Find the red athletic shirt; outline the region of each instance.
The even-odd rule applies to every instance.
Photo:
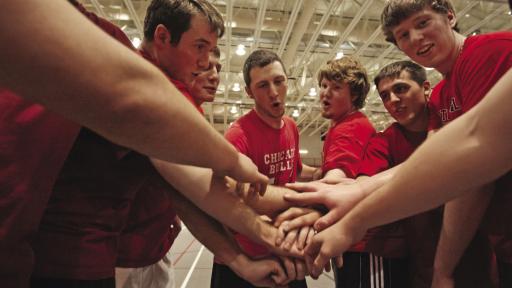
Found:
[[[431,105],[437,115],[430,116],[440,118],[443,126],[468,111],[480,101],[494,85],[512,66],[512,32],[497,32],[469,37],[465,40],[463,48],[452,70],[446,77],[439,91],[439,96],[432,101]],[[512,239],[512,226],[509,222],[512,216],[512,177],[510,172],[496,181],[495,193],[488,209],[483,226],[486,231],[493,235],[507,239]],[[512,250],[499,247],[495,247],[498,259],[512,263]],[[440,128],[442,125],[434,126],[428,127],[432,129]],[[435,119],[429,123],[435,123]]]
[[[114,144],[83,127],[54,185],[52,193],[33,245],[36,258],[33,276],[38,277],[92,280],[112,277],[114,272],[119,234],[126,222],[130,206],[138,190],[149,176],[157,174],[148,159],[144,156]],[[112,24],[79,7],[95,24],[124,44],[132,45],[121,30]]]
[[[117,267],[124,267],[135,268],[147,266],[155,263],[162,259],[169,250],[178,234],[180,229],[180,224],[175,220],[176,214],[173,208],[172,201],[168,189],[175,189],[170,185],[159,175],[154,175],[137,193],[137,195],[132,205],[127,225],[122,232],[119,242],[119,250],[117,262]],[[196,108],[199,112],[203,113],[201,107],[196,104],[193,97],[189,92],[185,84],[169,77],[168,78]],[[156,62],[149,54],[140,49],[140,54],[147,60],[156,66]]]
[[[342,169],[348,178],[354,178],[357,176],[364,151],[368,142],[375,133],[375,130],[366,116],[358,111],[347,116],[333,125],[329,130],[326,137],[323,148],[323,158],[322,171],[323,175],[333,169]]]
[[[249,112],[240,118],[229,127],[225,133],[225,138],[234,145],[239,152],[246,155],[255,163],[258,168],[259,172],[269,177],[271,184],[281,186],[287,183],[292,183],[296,181],[297,175],[302,169],[302,165],[299,152],[299,137],[298,130],[294,121],[288,117],[283,117],[284,126],[280,129],[275,129],[263,122],[254,109]],[[253,242],[248,238],[240,234],[236,234],[235,237],[245,253],[252,257],[259,257],[269,254],[266,248]]]
[[[57,176],[80,130],[80,126],[49,111],[37,104],[24,100],[14,93],[0,87],[0,160],[0,234],[0,267],[0,287],[28,287],[30,275],[33,268],[34,258],[30,242],[35,233]],[[112,28],[103,20],[90,13],[84,13],[94,23],[105,28],[106,32],[124,43],[130,43],[127,37],[119,30]],[[83,6],[78,6],[79,10],[84,12]]]

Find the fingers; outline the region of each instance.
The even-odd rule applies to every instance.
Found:
[[[318,192],[313,192],[309,193],[287,193],[283,196],[285,200],[299,206],[306,206],[316,204],[324,204],[322,203],[323,197],[321,196],[323,195]]]
[[[284,285],[286,284],[288,279],[285,271],[281,265],[276,261],[272,261],[272,266],[273,266],[271,275],[271,279],[278,285]]]
[[[340,220],[343,215],[340,215],[338,209],[331,209],[327,214],[317,219],[313,226],[315,227],[313,228],[319,232],[329,227],[335,223]],[[287,225],[291,226],[290,224]]]
[[[298,249],[301,250],[305,247],[306,243],[309,233],[310,230],[312,230],[309,226],[305,226],[305,227],[300,228],[297,238],[296,244]]]
[[[341,256],[337,256],[336,258],[335,256],[333,263],[334,261],[334,263],[337,268],[341,268],[343,265],[343,257]]]
[[[305,244],[304,248],[311,243],[313,238],[316,233],[316,230],[312,228],[310,229],[309,230],[308,235],[306,240],[306,244]]]
[[[307,275],[307,271],[306,266],[303,260],[296,258],[294,258],[296,273],[297,273],[296,280],[304,280],[306,275]]]
[[[294,219],[288,222],[284,227],[285,232],[289,230],[296,229],[302,227],[309,226],[313,226],[320,217],[321,216],[320,212],[315,211],[311,211],[313,212],[301,216]]]
[[[295,242],[297,238],[297,235],[299,231],[299,229],[295,229],[288,232],[284,240],[282,245],[283,249],[287,250],[288,251],[290,250],[292,246]]]
[[[286,187],[299,192],[313,192],[318,190],[317,184],[315,182],[311,182],[301,183],[297,182],[295,183],[288,183],[284,186]]]
[[[295,279],[296,279],[297,274],[296,273],[295,265],[294,261],[290,258],[286,257],[280,257],[284,268],[288,278],[288,280],[286,284]]]
[[[274,225],[275,227],[279,227],[282,223],[283,221],[293,219],[299,216],[306,214],[310,210],[305,210],[304,208],[296,207],[292,207],[279,214],[274,220]]]

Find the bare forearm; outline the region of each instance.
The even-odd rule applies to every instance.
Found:
[[[241,252],[236,244],[231,237],[227,236],[224,227],[218,222],[205,213],[173,188],[170,192],[173,202],[173,206],[180,218],[187,226],[196,239],[202,243],[224,263],[229,263]]]
[[[488,185],[461,197],[453,200],[445,204],[443,220],[443,223],[438,244],[434,266],[436,273],[447,276],[451,276],[464,252],[474,236],[476,231],[479,226],[493,193],[493,189],[492,185]]]
[[[0,43],[4,48],[0,56],[0,84],[12,90],[27,99],[37,102],[62,115],[93,130],[114,142],[134,149],[142,153],[171,161],[211,167],[217,170],[230,170],[236,161],[236,151],[217,133],[213,130],[185,98],[174,88],[160,71],[102,32],[65,1],[9,0],[4,2],[0,14],[0,24],[6,28],[0,30]],[[40,19],[40,21],[17,21],[20,19]],[[203,140],[210,144],[202,147]],[[25,35],[32,35],[29,40]],[[201,150],[201,157],[196,157]]]
[[[349,214],[356,221],[365,226],[372,227],[394,221],[435,207],[462,194],[467,191],[491,182],[507,172],[512,168],[512,154],[509,149],[512,145],[512,126],[507,124],[512,120],[512,115],[509,110],[512,104],[512,97],[508,97],[512,87],[512,71],[509,71],[495,86],[477,106],[445,127],[441,129],[416,150],[397,172],[393,179],[363,201]]]
[[[187,198],[205,212],[224,224],[239,232],[267,245],[272,245],[277,234],[277,229],[266,223],[260,219],[259,215],[246,205],[236,196],[234,196],[232,192],[234,188],[222,179],[215,177],[210,169],[201,168],[190,166],[178,165],[166,162],[160,160],[152,159],[154,165],[162,176]]]

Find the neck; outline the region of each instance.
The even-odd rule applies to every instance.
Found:
[[[275,129],[279,129],[282,128],[283,124],[282,121],[282,117],[277,118],[271,117],[260,112],[256,106],[254,110],[259,117],[259,118],[268,125]]]
[[[453,31],[454,35],[454,44],[451,50],[447,61],[444,61],[440,66],[435,69],[439,71],[444,76],[445,76],[452,70],[454,65],[462,51],[466,37],[462,35],[455,31]]]
[[[428,111],[429,110],[425,109],[424,113],[419,117],[407,125],[403,125],[404,128],[409,131],[414,132],[422,132],[427,131],[428,127],[429,118],[428,115]]]

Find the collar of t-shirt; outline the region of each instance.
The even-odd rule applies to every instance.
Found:
[[[187,86],[182,82],[171,77],[162,69],[158,66],[156,60],[148,53],[142,49],[139,49],[138,51],[142,57],[143,57],[150,62],[159,68],[173,84],[194,106],[201,114],[204,114],[204,110],[201,107],[201,106],[196,103],[194,98],[191,94]]]

